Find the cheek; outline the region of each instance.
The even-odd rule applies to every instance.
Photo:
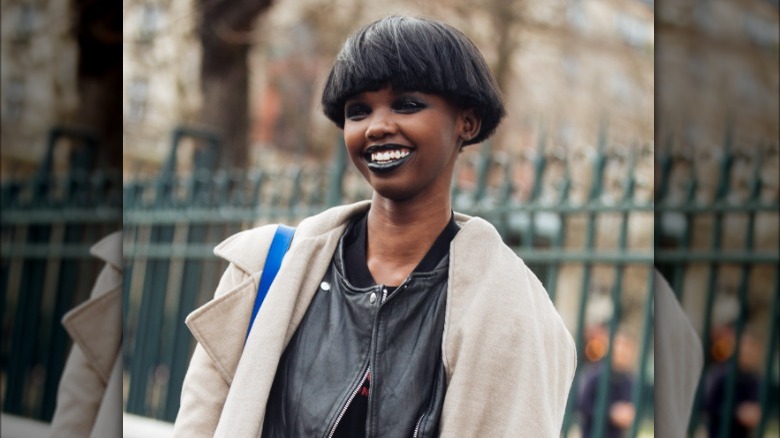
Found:
[[[343,133],[345,146],[350,160],[358,171],[367,179],[368,170],[362,156],[362,150],[364,146],[364,136],[362,130],[345,126]]]
[[[363,144],[362,140],[363,138],[362,131],[356,127],[347,125],[345,127],[343,132],[344,142],[347,148],[347,150],[351,155],[354,153],[359,153],[362,148]]]
[[[451,123],[449,124],[445,124],[441,130],[441,134],[439,135],[438,140],[440,147],[440,152],[444,161],[449,161],[455,158],[457,158],[459,149],[458,147],[459,143],[459,136],[455,126]]]

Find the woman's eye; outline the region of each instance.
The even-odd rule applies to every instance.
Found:
[[[365,117],[370,113],[370,109],[367,106],[358,104],[354,104],[347,107],[345,111],[345,117],[350,120],[359,120]]]
[[[418,101],[412,100],[404,100],[399,102],[395,106],[397,111],[410,113],[412,112],[416,112],[424,108],[425,106],[424,104]]]

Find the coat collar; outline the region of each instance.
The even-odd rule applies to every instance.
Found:
[[[115,232],[104,238],[90,248],[90,253],[106,263],[95,282],[89,299],[65,314],[61,322],[70,336],[83,352],[104,383],[107,382],[121,345],[122,333],[121,321],[122,309],[122,232]]]
[[[100,240],[90,248],[90,254],[102,260],[117,269],[121,270],[123,262],[122,255],[122,231],[116,231]]]
[[[113,289],[83,303],[70,311],[63,317],[62,324],[76,345],[80,348],[104,383],[108,381],[114,363],[121,347],[122,331],[121,327],[122,295],[121,282]]]
[[[243,351],[250,350],[256,329],[245,343],[246,333],[260,277],[276,227],[272,225],[247,230],[231,236],[216,247],[214,253],[230,263],[243,273],[246,278],[225,292],[191,313],[185,320],[192,334],[210,357],[221,375],[228,383],[232,382]],[[256,318],[255,327],[261,326],[264,334],[273,333],[274,341],[284,341],[285,346],[295,329],[328,266],[338,240],[352,217],[370,207],[369,201],[333,208],[303,221],[298,225],[292,244]],[[307,291],[300,294],[293,307],[286,309],[286,320],[280,318],[280,311],[267,315],[263,310],[269,307],[276,308],[274,301],[280,300],[289,304],[284,295],[296,290]],[[264,346],[260,351],[268,351]]]

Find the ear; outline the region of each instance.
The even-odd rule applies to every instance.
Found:
[[[462,110],[461,117],[460,137],[465,142],[470,140],[477,136],[480,131],[481,125],[481,119],[477,116],[476,111],[472,108]]]

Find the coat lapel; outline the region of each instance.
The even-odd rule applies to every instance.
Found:
[[[248,230],[230,237],[215,249],[215,253],[237,267],[248,275],[246,279],[228,291],[195,310],[186,318],[186,323],[195,338],[208,354],[225,380],[231,384],[239,361],[245,348],[244,342],[251,343],[252,336],[246,340],[246,332],[266,255],[272,241],[274,228],[261,227],[253,230]],[[305,311],[311,298],[302,294],[296,302],[295,312],[287,316],[297,319],[279,319],[273,315],[269,317],[263,309],[272,308],[277,313],[275,299],[288,304],[298,290],[305,290],[313,294],[326,270],[339,238],[345,228],[349,218],[357,212],[368,208],[369,203],[363,202],[350,206],[331,209],[316,217],[303,221],[298,227],[292,244],[256,318],[255,325],[260,325],[264,332],[269,330],[268,324],[294,321],[290,324],[289,334],[284,326],[284,346],[288,341]],[[309,289],[300,289],[305,277],[308,281],[304,286]],[[319,274],[310,271],[317,265]],[[299,282],[295,284],[288,284],[294,280]]]
[[[245,280],[231,290],[209,302],[191,313],[187,318],[186,323],[196,340],[205,350],[226,382],[231,383],[242,351],[253,304],[260,272]]]
[[[121,321],[122,309],[122,295],[121,232],[115,232],[100,241],[90,248],[90,253],[106,262],[96,280],[90,295],[90,299],[82,303],[64,315],[62,323],[68,333],[92,364],[103,383],[107,382],[121,345],[122,333]]]
[[[329,266],[339,240],[351,217],[370,206],[366,201],[349,206],[338,207],[306,220],[299,225],[294,240],[258,313],[251,333],[244,344],[246,333],[265,256],[273,233],[231,238],[233,242],[226,246],[220,245],[218,254],[248,274],[247,278],[233,288],[191,313],[187,319],[187,324],[194,336],[210,357],[222,376],[231,386],[214,436],[260,436],[266,403],[275,375],[279,359],[302,319]],[[251,254],[262,254],[260,258],[252,259]]]
[[[102,260],[108,265],[121,272],[123,268],[122,249],[122,238],[123,236],[121,230],[108,235],[93,245],[90,249],[90,254]],[[92,297],[98,296],[93,292]]]
[[[237,367],[234,380],[242,383],[231,386],[216,433],[217,436],[259,436],[261,429],[267,400],[276,372],[279,359],[305,313],[328,267],[344,227],[340,227],[321,236],[305,239],[294,246],[286,256],[278,274],[257,316],[254,327],[244,348]]]

